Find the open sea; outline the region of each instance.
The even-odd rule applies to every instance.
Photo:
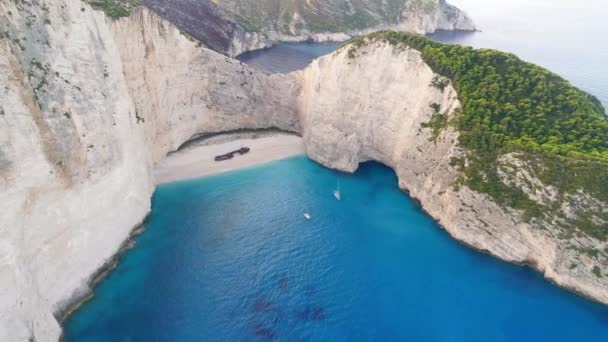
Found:
[[[353,176],[329,170],[302,156],[200,179],[162,185],[154,192],[152,213],[134,247],[122,256],[117,266],[96,288],[92,298],[64,322],[65,341],[474,341],[608,341],[608,306],[596,304],[552,285],[531,269],[505,263],[466,247],[453,240],[405,194],[398,189],[396,175],[388,168],[376,163],[365,163]],[[567,1],[520,0],[500,1],[456,0],[457,4],[469,12],[483,32],[471,33],[438,33],[433,38],[448,42],[506,50],[551,69],[608,103],[608,45],[607,2],[591,0]],[[317,56],[333,51],[339,44],[283,44],[273,48],[245,54],[239,58],[252,66],[271,72],[286,72],[302,68]],[[337,201],[331,193],[339,182],[343,200]],[[310,221],[303,217],[305,211],[311,214]]]

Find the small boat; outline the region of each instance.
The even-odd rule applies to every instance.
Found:
[[[338,200],[341,200],[340,183],[339,179],[338,178],[338,182],[336,190],[335,189],[333,193],[334,197]]]
[[[233,158],[236,153],[238,153],[241,155],[243,155],[249,152],[251,148],[247,147],[241,147],[240,149],[229,152],[225,154],[216,156],[214,159],[216,161],[223,161],[228,160]]]
[[[303,212],[305,213],[303,214],[306,219],[309,220],[310,220],[311,216],[310,213],[307,212]]]
[[[231,159],[234,157],[234,153],[231,152],[223,155],[219,155],[214,158],[215,161],[223,161]]]

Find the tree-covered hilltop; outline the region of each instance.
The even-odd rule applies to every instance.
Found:
[[[430,23],[434,20],[442,23],[451,22],[443,28],[452,29],[456,27],[469,30],[473,28],[472,22],[457,8],[449,4],[444,0],[317,0],[313,1],[295,0],[221,0],[214,2],[220,7],[228,12],[233,13],[238,20],[246,24],[246,30],[253,32],[263,32],[274,31],[289,35],[296,35],[308,32],[317,33],[335,33],[356,31],[381,26],[393,26],[405,22],[417,23],[424,16]]]
[[[82,0],[91,5],[95,9],[103,11],[107,15],[112,18],[116,19],[117,18],[129,16],[131,11],[135,8],[141,5],[141,0]]]
[[[315,32],[341,32],[362,29],[386,23],[397,23],[398,16],[404,5],[404,0],[370,1],[357,0],[353,1],[337,0],[325,0],[312,3],[298,0],[224,0],[217,2],[220,6],[236,14],[248,23],[248,29],[252,31],[261,31],[271,28],[279,32],[288,34],[305,29]]]
[[[443,44],[419,35],[390,31],[380,31],[364,37],[357,38],[345,44],[351,58],[356,57],[356,51],[361,45],[376,41],[385,41],[398,46],[406,46],[420,51],[423,59],[434,71],[443,77],[433,81],[433,86],[443,88],[450,79],[457,91],[462,105],[462,111],[450,122],[460,133],[459,144],[467,150],[467,163],[462,160],[454,160],[453,165],[460,166],[463,172],[458,184],[465,184],[477,191],[489,194],[500,204],[525,210],[530,218],[548,218],[547,215],[562,215],[559,210],[562,198],[581,190],[603,202],[608,204],[608,120],[604,109],[596,98],[578,89],[559,76],[539,66],[523,61],[514,55],[494,50]],[[560,197],[551,203],[540,203],[534,200],[518,187],[506,181],[500,167],[501,157],[513,152],[526,160],[527,164],[543,184],[556,186]],[[604,240],[608,237],[608,229],[604,223],[608,221],[607,210],[598,210],[585,222],[564,218],[564,222],[583,231],[588,235]],[[448,125],[448,120],[438,120],[442,113],[436,113],[426,127],[431,127],[436,131]],[[437,123],[446,123],[439,128]]]

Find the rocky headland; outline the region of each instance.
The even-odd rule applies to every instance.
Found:
[[[313,41],[318,42],[343,41],[375,31],[387,28],[422,34],[434,32],[438,30],[476,30],[473,22],[464,12],[442,0],[390,0],[386,1],[370,0],[319,0],[309,1],[291,0],[279,2],[268,0],[247,0],[243,1],[227,0],[220,1],[202,0],[141,0],[144,5],[201,41],[211,48],[233,57],[247,51],[269,47],[279,42],[292,42]]]
[[[395,169],[401,188],[407,191],[458,240],[508,261],[529,264],[554,282],[603,303],[608,303],[608,261],[605,229],[608,219],[606,149],[606,120],[604,109],[592,98],[551,73],[502,52],[445,46],[416,35],[382,32],[350,42],[336,52],[313,62],[306,70],[287,75],[266,75],[208,48],[144,7],[133,9],[131,14],[116,20],[78,0],[11,0],[0,3],[0,191],[4,209],[0,214],[0,279],[4,290],[0,294],[0,341],[57,341],[62,334],[58,318],[65,308],[89,292],[92,276],[112,258],[132,231],[147,216],[155,183],[154,166],[195,135],[239,130],[272,128],[302,134],[307,155],[326,166],[353,172],[361,161],[377,160]],[[519,108],[560,108],[558,118],[545,116],[548,140],[540,140],[545,131],[517,135],[518,124],[539,130],[519,116],[502,122],[505,103],[494,86],[472,87],[477,64],[496,73],[483,76],[504,82],[505,89],[516,91],[519,78],[505,77],[513,71],[530,70],[529,80],[544,79],[519,95],[507,112],[520,112]],[[539,104],[535,101],[547,92],[555,96]],[[557,139],[557,122],[566,136]],[[488,114],[477,121],[472,113]]]

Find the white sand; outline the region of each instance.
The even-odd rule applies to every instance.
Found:
[[[170,155],[156,166],[154,173],[157,184],[173,182],[174,181],[195,178],[265,163],[298,155],[304,154],[304,148],[302,138],[293,135],[283,134],[278,134],[259,138],[243,138],[211,145],[189,147]],[[250,152],[244,155],[236,153],[232,159],[221,161],[215,161],[214,157],[240,148],[249,146]]]

